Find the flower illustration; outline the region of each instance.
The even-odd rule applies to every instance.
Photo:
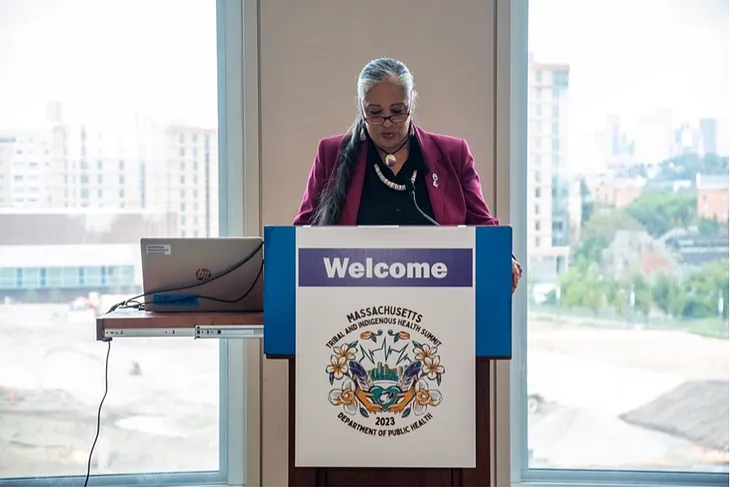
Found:
[[[335,406],[342,405],[345,412],[350,415],[355,415],[358,411],[353,382],[349,379],[347,379],[342,382],[341,388],[332,389],[329,393],[329,402]]]
[[[346,343],[332,349],[334,353],[338,358],[344,358],[346,363],[350,361],[355,360],[356,356],[356,349]]]
[[[437,347],[433,347],[433,349],[430,345],[424,344],[419,344],[414,350],[416,360],[420,360],[420,361],[425,363],[425,358],[434,358],[437,353]]]
[[[339,379],[343,377],[348,371],[347,356],[333,355],[331,357],[330,364],[326,368],[326,373],[329,374],[331,379]]]
[[[436,378],[445,373],[445,369],[440,363],[440,356],[426,356],[423,361],[423,366],[422,370],[425,375],[432,379]]]
[[[413,413],[418,416],[423,415],[427,410],[428,406],[438,406],[442,400],[442,395],[438,390],[430,389],[426,381],[422,379],[417,382],[415,396],[413,402]]]

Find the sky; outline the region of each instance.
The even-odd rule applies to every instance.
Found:
[[[569,152],[570,166],[575,168],[595,159],[594,133],[601,129],[608,115],[617,114],[628,131],[634,130],[638,118],[660,109],[672,109],[675,124],[703,117],[716,117],[726,123],[730,112],[730,13],[728,0],[530,0],[529,47],[537,62],[569,64],[570,68],[569,111]],[[725,124],[723,137],[727,139],[730,129]]]
[[[59,100],[65,103],[65,114],[73,119],[102,121],[135,111],[154,118],[213,127],[217,126],[216,35],[215,0],[0,0],[0,127],[27,125],[44,117],[45,101]],[[629,131],[638,117],[663,107],[673,109],[677,121],[702,117],[727,117],[730,110],[730,41],[728,0],[530,0],[529,45],[537,61],[570,64],[570,156],[575,161],[586,159],[594,132],[601,129],[608,114],[620,114]]]
[[[135,111],[150,117],[213,127],[217,126],[217,65],[215,0],[0,0],[0,127],[27,125],[45,116],[45,101],[58,100],[63,102],[69,117],[102,121]]]

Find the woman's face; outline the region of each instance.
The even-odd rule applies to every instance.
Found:
[[[410,123],[410,118],[408,102],[405,92],[399,85],[390,81],[384,81],[373,86],[366,96],[363,102],[363,114],[365,118],[367,131],[375,144],[385,149],[391,149],[399,146],[407,136]]]

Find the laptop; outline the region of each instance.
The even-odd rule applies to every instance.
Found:
[[[145,310],[159,312],[257,312],[263,310],[263,239],[259,237],[228,237],[224,238],[144,238],[140,239],[143,287]]]

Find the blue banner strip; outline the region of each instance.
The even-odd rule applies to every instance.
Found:
[[[512,300],[511,278],[512,274],[512,228],[507,226],[476,227],[475,254],[475,294],[476,356],[500,359],[509,359],[512,355],[512,336],[511,332]]]
[[[296,340],[295,330],[296,316],[296,228],[289,226],[266,226],[264,232],[264,354],[276,356],[294,355]]]

